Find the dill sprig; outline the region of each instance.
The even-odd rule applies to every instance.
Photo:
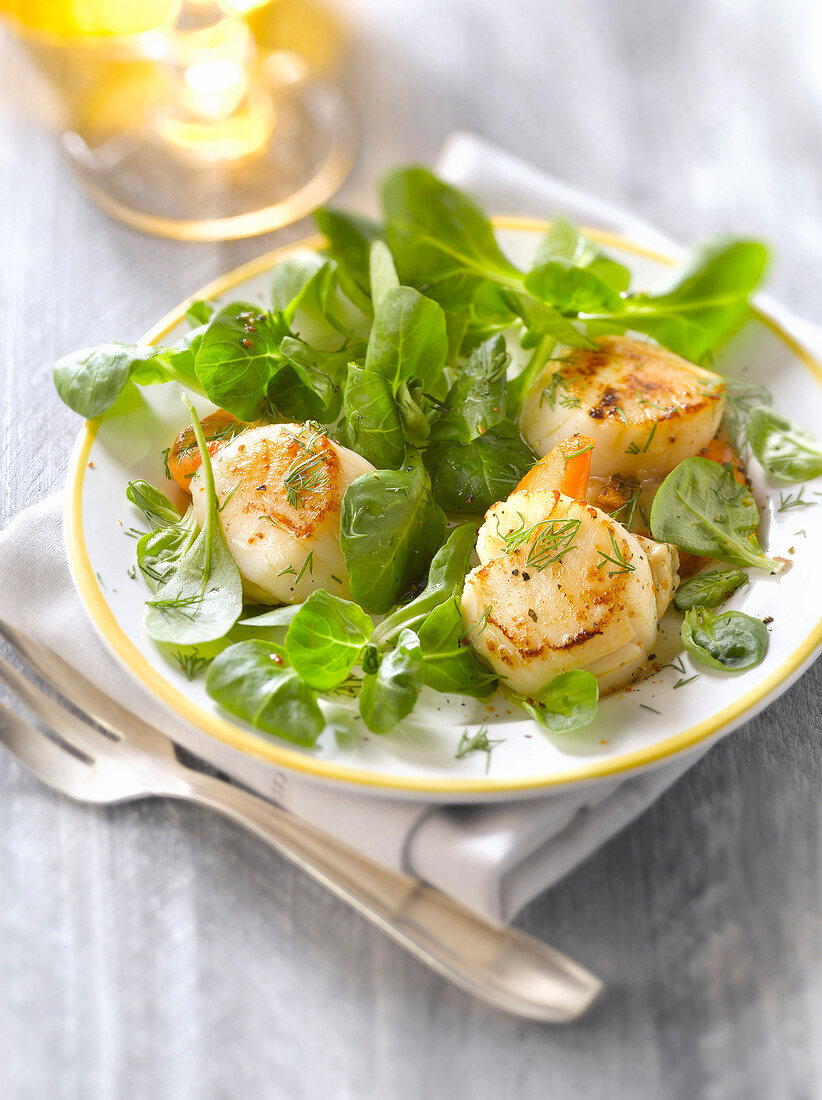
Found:
[[[524,518],[520,515],[521,526],[502,537],[508,554],[512,553],[531,539],[526,564],[539,572],[543,571],[547,566],[559,560],[573,548],[574,540],[580,526],[580,520],[542,520],[526,528]]]
[[[661,666],[662,669],[668,668],[672,668],[681,675],[684,675],[687,671],[681,655],[677,655],[672,661]]]
[[[314,550],[309,552],[309,553],[294,582],[295,586],[299,582],[307,570],[312,577],[314,572],[313,565]]]
[[[564,377],[560,369],[552,374],[549,384],[541,391],[539,406],[546,402],[552,410],[558,402],[562,408],[576,408],[581,406],[580,398],[569,391],[569,380]],[[564,358],[551,361],[563,362]]]
[[[247,426],[240,421],[229,421],[211,434],[206,436],[207,441],[218,441],[225,442],[233,439],[247,430]]]
[[[643,508],[639,503],[642,493],[642,489],[639,486],[632,491],[628,500],[611,514],[612,518],[621,524],[627,529],[630,529],[634,521],[635,515],[638,509],[642,521],[646,529],[650,528],[649,520]]]
[[[239,421],[230,421],[211,432],[203,429],[206,443],[215,442],[228,442],[247,430],[247,425]],[[180,448],[177,454],[178,461],[189,456],[200,449],[192,428],[192,438]],[[163,452],[167,477],[171,477],[168,471],[168,459],[171,448],[167,448]]]
[[[331,688],[330,694],[342,695],[347,697],[354,698],[358,696],[362,687],[362,679],[351,674],[347,679],[332,689]]]
[[[737,452],[741,452],[747,440],[747,429],[751,410],[754,406],[772,404],[772,396],[766,388],[741,381],[737,379],[725,378],[725,396],[726,404],[722,424],[731,444]]]
[[[152,600],[146,601],[146,606],[154,607],[165,614],[172,610],[179,611],[187,618],[194,619],[193,613],[186,614],[184,609],[188,608],[200,603],[204,599],[205,593],[203,592],[184,597],[181,594],[175,597],[167,597],[156,600]]]
[[[632,441],[624,453],[631,455],[637,455],[648,451],[655,435],[659,423],[655,422],[652,427],[644,446],[640,447],[635,441]]]
[[[725,498],[729,503],[733,503],[750,493],[746,483],[739,484],[736,479],[736,472],[732,463],[723,463],[722,468],[726,474],[724,488],[726,493]]]
[[[609,531],[609,535],[613,553],[609,554],[601,549],[597,551],[602,560],[597,565],[598,570],[609,563],[616,567],[608,571],[608,577],[610,577],[635,571],[636,567],[627,560],[617,544],[613,531]]]
[[[560,385],[563,381],[561,374],[558,370],[552,375],[548,385],[542,389],[540,396],[539,405],[541,407],[543,403],[547,403],[552,410],[556,406],[557,394]]]
[[[778,512],[786,512],[794,508],[813,506],[817,503],[804,499],[803,494],[805,486],[802,486],[794,497],[791,493],[779,491],[779,505],[776,510]]]
[[[460,759],[473,752],[486,752],[486,775],[490,768],[491,753],[496,746],[504,741],[504,738],[496,739],[489,739],[488,735],[489,731],[487,726],[483,724],[472,736],[466,729],[461,738],[455,754],[455,759]]]
[[[484,632],[488,624],[489,617],[492,611],[492,604],[485,607],[481,616],[473,626],[466,631],[465,636],[466,638],[475,632],[478,636]]]
[[[283,479],[288,503],[296,510],[305,507],[304,494],[310,491],[317,491],[327,488],[329,483],[327,472],[324,465],[324,456],[319,453],[312,455],[308,455],[299,460],[295,459],[286,472]]]
[[[451,411],[451,406],[432,395],[424,391],[421,396],[428,401],[434,408],[442,412],[447,413]]]
[[[299,434],[290,431],[286,428],[286,433],[304,454],[308,454],[313,453],[319,440],[323,434],[323,428],[315,421],[310,420],[305,422]],[[302,437],[307,434],[307,438]]]
[[[674,689],[676,689],[686,685],[696,680],[701,675],[697,673],[687,678],[683,677],[678,680],[673,686]]]
[[[241,483],[242,482],[238,482],[235,485],[227,495],[220,506],[219,504],[216,511],[222,512],[239,488]]]
[[[571,459],[589,451],[593,450],[594,444],[592,442],[580,447],[573,451],[568,453],[561,451],[563,460],[563,468],[566,468],[568,463]]]
[[[195,648],[189,653],[185,653],[181,650],[174,651],[170,654],[178,664],[188,680],[190,681],[196,678],[211,662],[211,658],[202,657]]]
[[[285,473],[283,479],[288,503],[296,510],[305,507],[304,494],[310,491],[317,491],[328,488],[329,481],[322,450],[317,450],[317,443],[322,437],[322,429],[309,421],[303,430],[309,434],[307,439],[289,432],[292,439],[300,448],[302,455],[295,456]]]

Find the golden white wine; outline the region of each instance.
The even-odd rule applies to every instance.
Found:
[[[332,67],[343,35],[331,0],[0,0],[0,21],[7,21],[58,95],[64,150],[89,194],[109,213],[136,228],[188,240],[224,239],[265,231],[301,217],[332,193],[350,167],[353,128],[337,89],[306,77]]]
[[[175,5],[173,0],[0,0],[0,12],[11,16],[28,30],[66,38],[85,36],[132,36],[157,28],[166,21]]]

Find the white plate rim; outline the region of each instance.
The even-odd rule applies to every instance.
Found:
[[[65,536],[71,572],[79,594],[102,641],[144,688],[186,721],[236,751],[311,778],[403,795],[511,797],[597,781],[657,765],[738,726],[786,691],[822,648],[822,618],[783,662],[751,690],[709,718],[652,745],[581,766],[560,775],[540,775],[517,779],[412,777],[386,774],[308,757],[279,742],[269,742],[218,715],[203,710],[161,676],[139,652],[117,622],[91,566],[82,523],[82,495],[91,449],[102,420],[86,421],[70,459],[65,498]],[[186,309],[194,301],[213,298],[262,273],[296,250],[322,248],[326,239],[319,233],[270,251],[218,277],[179,303],[140,339],[139,343],[155,343],[183,320]],[[756,319],[776,333],[822,386],[822,365],[777,320],[757,308]],[[616,247],[665,265],[673,265],[673,258],[642,246],[621,235],[587,227],[583,231],[599,243]],[[544,232],[551,222],[535,217],[497,216],[492,219],[496,229]]]

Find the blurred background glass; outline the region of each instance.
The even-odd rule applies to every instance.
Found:
[[[228,239],[266,232],[302,217],[334,193],[350,168],[354,142],[352,121],[333,80],[344,39],[343,25],[331,8],[315,0],[0,0],[0,10],[57,93],[62,115],[64,149],[82,185],[107,212],[137,229],[186,240]]]

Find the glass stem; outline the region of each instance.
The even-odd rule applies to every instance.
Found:
[[[233,161],[246,156],[265,145],[273,129],[274,109],[269,93],[256,77],[256,45],[248,26],[242,18],[228,13],[216,0],[182,0],[168,35],[164,65],[168,88],[165,102],[153,120],[153,127],[160,138],[186,155],[209,161]]]

